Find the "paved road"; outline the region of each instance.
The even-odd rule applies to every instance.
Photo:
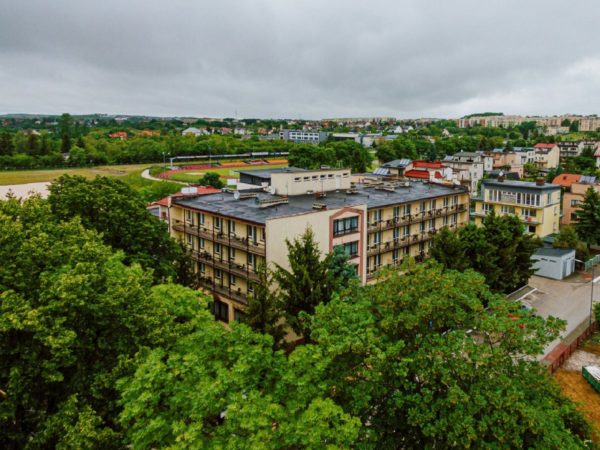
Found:
[[[567,321],[566,329],[559,338],[549,345],[540,359],[552,351],[561,340],[583,324],[588,322],[590,317],[590,301],[591,283],[580,274],[576,274],[563,281],[554,280],[536,276],[531,277],[529,284],[534,290],[523,298],[523,302],[536,309],[538,314],[543,317],[554,316]],[[597,277],[594,287],[594,300],[598,301],[600,297],[600,281]]]
[[[47,197],[48,193],[47,187],[51,183],[47,182],[38,182],[34,183],[30,183],[10,185],[4,185],[0,186],[0,199],[2,199],[10,192],[19,198],[27,198],[32,192],[39,193],[43,198]]]

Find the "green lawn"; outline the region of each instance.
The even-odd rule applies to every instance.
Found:
[[[148,164],[135,164],[131,165],[123,165],[101,166],[89,168],[73,168],[42,170],[0,171],[0,185],[8,185],[51,181],[64,174],[79,175],[89,178],[93,178],[97,175],[112,176],[120,177],[135,172],[141,173],[144,168],[148,167]]]

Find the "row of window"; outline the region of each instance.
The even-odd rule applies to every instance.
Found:
[[[521,208],[521,216],[528,218],[533,218],[537,217],[537,211],[534,209],[525,208]],[[516,209],[512,206],[502,205],[500,209],[502,214],[511,215],[516,215]],[[484,214],[487,214],[494,209],[494,205],[485,203],[482,206],[482,210]]]
[[[216,299],[209,304],[209,308],[214,315],[215,319],[222,321],[229,324],[229,305],[222,301]],[[244,312],[234,307],[234,320],[239,322],[243,320]]]
[[[332,179],[334,178],[334,174],[328,173],[330,174],[324,174],[308,176],[296,177],[292,178],[294,182],[302,182],[317,181],[321,180],[322,181],[328,179]],[[350,175],[350,173],[345,171],[342,175],[343,178],[348,178]],[[339,174],[335,176],[339,178]]]
[[[337,236],[352,233],[358,231],[359,223],[359,219],[357,215],[353,217],[338,219],[334,220],[333,227],[333,232],[334,236]]]
[[[393,238],[396,239],[400,237],[406,237],[410,235],[410,225],[405,225],[400,227],[395,227],[393,230]],[[430,219],[430,220],[419,222],[419,231],[422,233],[426,231],[435,229],[435,224],[436,219]],[[446,226],[453,225],[457,224],[458,214],[455,213],[449,216],[444,216],[442,219],[442,226]],[[369,244],[377,244],[381,243],[382,232],[378,230],[378,232],[371,234],[369,238],[372,242],[369,242]]]
[[[393,263],[398,263],[402,258],[410,255],[410,251],[409,247],[403,247],[392,250],[392,259]],[[377,254],[367,259],[367,273],[378,269],[381,265],[381,254]],[[419,242],[419,253],[423,253],[433,245],[432,240],[427,242]]]
[[[536,194],[516,192],[506,191],[495,189],[487,189],[488,195],[488,200],[494,202],[516,203],[522,205],[541,206],[542,194]],[[547,193],[547,199],[546,204],[552,204],[552,193]]]
[[[213,229],[218,232],[224,232],[226,231],[230,234],[235,234],[236,230],[236,221],[229,219],[224,219],[214,215],[212,218],[213,225]],[[198,224],[201,226],[206,226],[206,218],[204,213],[195,213],[190,210],[185,210],[185,219],[188,225],[193,225]],[[247,239],[255,241],[258,239],[259,231],[261,232],[262,236],[261,235],[262,240],[266,240],[266,230],[253,225],[246,225],[246,229]]]

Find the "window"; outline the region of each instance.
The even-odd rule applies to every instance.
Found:
[[[532,209],[523,208],[522,211],[522,215],[527,218],[535,218],[536,216],[536,210]]]
[[[253,253],[248,253],[247,256],[247,262],[248,266],[255,270],[256,266],[256,255],[252,254]]]
[[[221,255],[221,244],[219,243],[214,243],[214,250],[215,254]]]
[[[401,250],[403,256],[409,256],[410,254],[410,250],[409,246],[405,246],[407,247],[403,247]]]
[[[420,204],[420,212],[425,212],[426,208],[426,203],[425,201],[421,201]]]
[[[448,207],[449,203],[449,197],[444,197],[443,201],[443,205],[444,207]]]
[[[429,230],[431,231],[435,229],[435,219],[431,219],[430,221],[429,219]]]
[[[205,214],[203,213],[199,213],[198,216],[199,220],[199,224],[202,225],[206,224],[205,223]]]
[[[570,206],[572,207],[576,207],[580,204],[580,200],[576,199],[572,199],[570,202]]]
[[[304,178],[303,176],[303,179],[305,182],[310,181],[310,177],[309,176],[305,176]]]
[[[301,177],[294,177],[294,182],[299,182],[301,181]]]
[[[235,260],[236,251],[235,248],[231,247],[229,247],[229,258],[231,261]]]
[[[402,227],[402,237],[404,237],[404,238],[408,237],[410,233],[410,229],[409,225],[406,225]]]
[[[372,222],[372,223],[376,224],[380,222],[381,220],[382,214],[382,210],[380,209],[376,209],[371,212]]]
[[[451,225],[456,225],[457,221],[457,214],[453,214],[452,216],[451,214]]]
[[[513,206],[503,205],[502,204],[501,209],[502,214],[507,214],[511,215],[515,214],[515,209]]]
[[[536,231],[536,226],[534,225],[529,225],[528,228],[528,232],[531,233],[535,233]]]
[[[400,254],[399,249],[394,249],[392,253],[393,264],[394,263],[398,263],[399,261],[399,256]]]
[[[193,214],[191,210],[186,210],[185,213],[186,218],[186,222],[188,222],[188,224],[193,225]]]
[[[431,200],[431,209],[434,210],[436,209],[436,199],[432,199],[434,200]]]
[[[343,247],[346,254],[347,254],[349,258],[353,258],[357,256],[358,254],[358,246],[359,242],[357,241],[347,243],[343,244]]]
[[[453,205],[457,205],[458,203],[458,196],[456,195],[454,196],[453,197]]]
[[[219,300],[215,300],[213,304],[214,312],[215,319],[228,323],[229,321],[229,308],[228,304]]]
[[[193,236],[189,234],[186,234],[187,240],[187,244],[189,248],[193,249]]]
[[[547,196],[547,203],[548,205],[552,203],[552,193],[548,193]]]
[[[482,205],[482,212],[487,215],[493,208],[492,205],[483,203],[485,204]]]
[[[342,219],[338,219],[334,220],[333,227],[334,228],[333,232],[334,236],[337,236],[352,233],[358,231],[358,217],[356,216],[354,217],[346,218]]]
[[[376,244],[380,244],[381,242],[381,232],[377,232],[373,234],[373,243]]]
[[[236,283],[236,279],[235,275],[231,274],[229,274],[229,282],[230,286],[234,286]]]
[[[206,269],[206,265],[204,263],[200,263],[198,267],[201,274],[205,274]]]
[[[246,314],[242,311],[238,309],[234,308],[234,320],[238,322],[242,322]]]
[[[215,269],[214,272],[215,278],[221,280],[222,278],[222,271],[219,269]]]
[[[381,255],[379,254],[375,255],[374,255],[372,259],[373,259],[373,270],[376,270],[381,264]]]
[[[401,207],[397,206],[393,208],[393,216],[395,219],[399,217],[400,215],[400,208]]]
[[[255,226],[248,225],[247,228],[247,236],[249,241],[253,241],[256,242],[257,235],[257,231]]]
[[[426,232],[425,231],[426,225],[425,227],[425,223],[424,221],[419,224],[419,231],[422,233]]]
[[[399,238],[400,234],[400,228],[394,228],[393,231],[393,238],[395,241]]]
[[[444,216],[443,219],[443,226],[447,226],[448,224],[448,216]]]
[[[236,225],[234,220],[228,220],[228,230],[229,234],[235,234],[235,225]]]
[[[205,247],[205,239],[201,238],[199,238],[199,247],[200,249],[204,249]]]
[[[214,226],[215,230],[219,230],[220,232],[222,225],[222,219],[219,217],[215,217],[213,218],[214,222]]]
[[[419,253],[424,253],[425,249],[425,242],[420,242],[419,245]]]

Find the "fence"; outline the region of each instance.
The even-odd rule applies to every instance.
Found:
[[[600,254],[598,254],[588,260],[584,263],[584,269],[587,271],[592,269],[592,267],[600,263]]]
[[[569,345],[565,342],[558,344],[556,348],[545,357],[544,361],[548,363],[548,370],[552,373],[556,371],[582,343],[586,339],[597,329],[597,322],[595,321],[590,325],[588,325]]]

